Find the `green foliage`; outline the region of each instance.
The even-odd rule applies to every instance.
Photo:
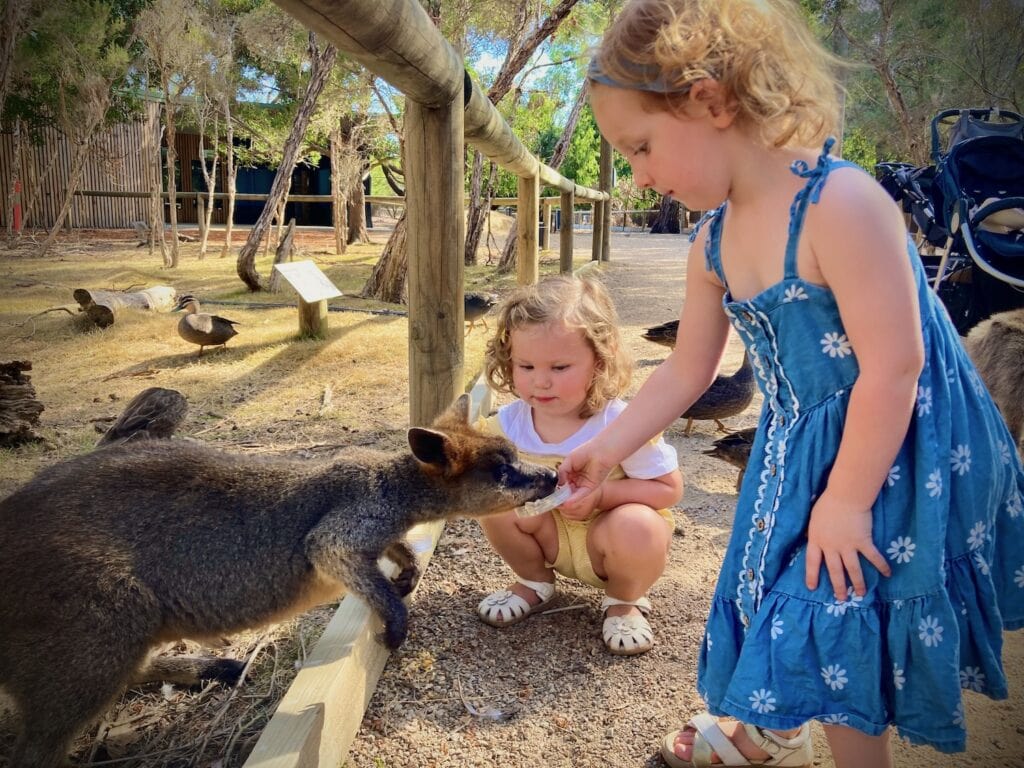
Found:
[[[129,54],[125,46],[127,22],[125,17],[132,7],[124,3],[117,9],[110,3],[99,0],[68,0],[40,6],[37,15],[31,19],[29,32],[20,40],[12,80],[12,92],[4,107],[5,121],[20,118],[31,136],[37,136],[40,129],[46,126],[56,126],[69,130],[81,124],[83,110],[105,106],[106,118],[110,122],[123,117],[130,105],[116,85],[124,82],[129,68]]]
[[[869,172],[873,172],[874,167],[879,160],[875,141],[873,140],[859,128],[853,127],[846,131],[843,137],[843,145],[842,150],[843,158],[857,164]]]

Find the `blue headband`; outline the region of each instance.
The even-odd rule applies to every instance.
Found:
[[[633,62],[624,62],[625,68],[635,75],[635,81],[628,83],[621,82],[611,77],[602,70],[594,56],[589,63],[587,73],[588,79],[607,86],[664,94],[677,93],[684,93],[689,90],[690,84],[679,87],[666,83],[663,74],[656,65],[643,65]]]

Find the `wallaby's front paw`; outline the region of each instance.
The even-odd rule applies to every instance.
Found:
[[[412,592],[418,582],[420,575],[419,569],[415,563],[402,569],[393,580],[394,585],[401,597],[404,597]]]

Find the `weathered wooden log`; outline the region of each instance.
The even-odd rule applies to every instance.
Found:
[[[28,376],[23,373],[32,369],[31,361],[12,361],[0,364],[0,446],[11,447],[30,442],[44,442],[45,438],[35,432],[35,427],[39,425],[39,416],[45,407],[36,399],[36,394]]]
[[[152,311],[169,312],[174,308],[177,292],[175,288],[168,286],[155,286],[141,291],[129,292],[117,292],[101,290],[74,289],[73,296],[80,306],[80,311],[84,312],[98,327],[105,328],[113,324],[124,309],[136,309]]]

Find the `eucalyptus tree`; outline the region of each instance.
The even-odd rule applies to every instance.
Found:
[[[1017,0],[966,0],[957,4],[932,0],[829,0],[822,11],[848,39],[850,58],[863,66],[851,72],[847,123],[873,138],[882,157],[905,160],[921,165],[928,162],[929,118],[944,108],[997,106],[1020,111],[1024,104],[1024,5]]]
[[[165,165],[171,234],[169,252],[164,252],[165,267],[177,267],[179,260],[177,221],[177,175],[176,122],[178,109],[185,101],[185,95],[191,91],[204,66],[209,41],[199,8],[194,0],[153,0],[151,4],[140,13],[135,27],[136,33],[145,46],[143,61],[158,79],[162,98],[166,146],[166,161]]]
[[[494,0],[455,0],[449,3],[438,0],[428,0],[424,5],[444,35],[466,58],[472,58],[485,47],[503,50],[506,56],[486,94],[493,103],[498,105],[511,88],[516,76],[568,16],[579,0],[516,0],[512,2],[498,2]],[[363,296],[388,301],[404,301],[408,257],[405,252],[405,218],[403,214],[362,292]],[[473,173],[470,184],[470,209],[467,227],[465,259],[475,250],[489,206],[482,192],[483,157],[474,152]]]
[[[97,133],[107,122],[116,118],[114,84],[123,81],[128,70],[129,55],[124,43],[125,22],[119,18],[109,3],[85,0],[68,0],[64,2],[46,6],[34,21],[32,34],[24,36],[19,52],[29,63],[19,82],[19,111],[38,121],[35,126],[52,125],[63,133],[71,145],[71,162],[64,188],[64,200],[47,237],[39,249],[41,255],[46,253],[53,243],[69,212]]]
[[[238,255],[236,265],[237,274],[252,292],[266,288],[256,268],[256,251],[275,217],[281,222],[294,168],[301,155],[306,132],[317,106],[318,99],[327,83],[337,57],[336,47],[323,42],[276,6],[264,4],[254,8],[244,19],[240,29],[248,56],[258,65],[264,76],[264,86],[276,91],[276,109],[262,111],[266,117],[273,115],[276,125],[280,128],[282,117],[287,123],[287,130],[282,143],[264,147],[279,158],[275,175],[267,200]]]

